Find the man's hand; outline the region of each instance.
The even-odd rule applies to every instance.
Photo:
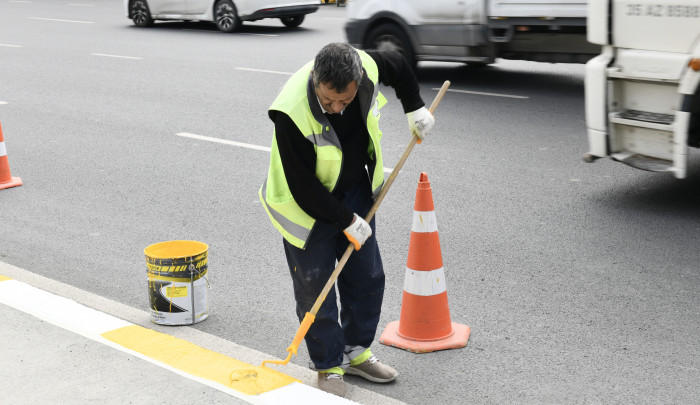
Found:
[[[414,134],[419,138],[418,143],[420,143],[425,137],[432,127],[435,121],[433,116],[428,109],[424,106],[417,110],[410,112],[406,114],[408,119],[410,131]]]
[[[370,225],[362,218],[355,213],[353,221],[346,229],[345,227],[344,233],[348,239],[354,246],[355,250],[358,251],[368,238],[372,235],[372,231]]]

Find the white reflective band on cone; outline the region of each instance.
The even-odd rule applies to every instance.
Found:
[[[406,268],[404,287],[404,291],[414,295],[427,296],[437,295],[446,291],[446,285],[444,273],[444,269],[440,268],[435,270],[427,271],[420,271]]]
[[[0,157],[5,156],[6,156],[7,152],[6,151],[5,143],[4,142],[0,142]]]
[[[426,233],[435,232],[438,232],[437,225],[436,216],[434,211],[414,211],[413,216],[412,232]]]

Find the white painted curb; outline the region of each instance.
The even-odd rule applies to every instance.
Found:
[[[258,395],[247,395],[214,381],[195,376],[113,342],[103,337],[101,334],[134,324],[85,306],[69,299],[59,296],[14,279],[0,281],[0,303],[4,304],[87,338],[104,344],[118,350],[125,352],[183,376],[221,391],[249,403],[263,405],[273,404],[298,405],[314,405],[357,404],[355,402],[329,394],[311,386],[295,382]]]

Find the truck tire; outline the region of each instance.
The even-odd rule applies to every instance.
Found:
[[[700,147],[700,85],[696,90],[690,102],[690,120],[688,130],[688,145],[692,147]]]
[[[364,47],[368,49],[385,50],[394,50],[400,52],[405,58],[411,67],[415,69],[417,64],[411,43],[403,30],[395,24],[389,23],[384,23],[372,29],[367,37],[367,41]]]

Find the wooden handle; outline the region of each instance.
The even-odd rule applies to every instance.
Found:
[[[365,218],[366,222],[370,222],[397,175],[407,159],[418,139],[417,135],[413,135],[411,140],[405,150],[398,162],[385,182],[383,187],[370,210]],[[437,108],[450,85],[450,81],[445,81],[439,91],[428,110],[433,114]]]

